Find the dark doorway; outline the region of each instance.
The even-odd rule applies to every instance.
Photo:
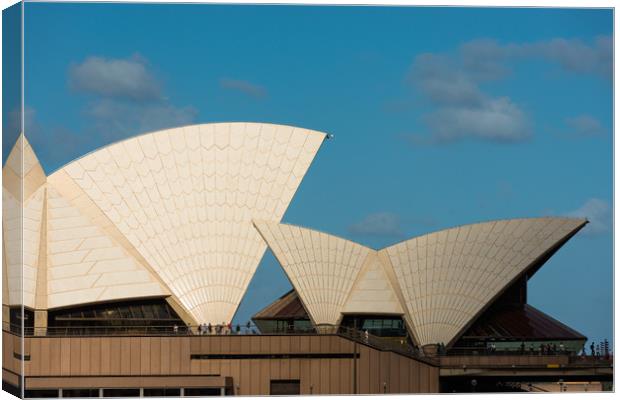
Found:
[[[221,396],[222,393],[220,388],[185,388],[184,392],[184,396],[189,397],[196,397],[217,396]]]
[[[300,380],[271,380],[270,385],[270,395],[300,395]]]

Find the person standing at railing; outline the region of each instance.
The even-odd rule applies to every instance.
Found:
[[[364,332],[364,339],[367,344],[369,340],[369,333],[367,329]]]
[[[175,335],[178,334],[178,325],[175,324],[173,327],[173,332]]]

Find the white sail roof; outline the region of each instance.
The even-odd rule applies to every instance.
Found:
[[[402,313],[419,345],[450,343],[487,306],[520,276],[534,268],[586,224],[586,220],[569,218],[531,218],[488,222],[458,227],[428,234],[376,251],[346,240],[322,233],[285,224],[256,222],[255,225],[278,259],[315,323],[336,324],[343,313],[364,313],[397,314]]]
[[[98,150],[72,162],[50,176],[53,183],[61,174],[86,195],[137,252],[197,321],[219,323],[231,320],[266,248],[250,221],[254,218],[280,220],[325,137],[323,133],[287,126],[253,123],[217,123],[170,129],[134,137]]]
[[[107,233],[97,222],[96,217],[85,207],[79,208],[68,199],[60,194],[54,186],[48,186],[47,231],[48,248],[47,253],[47,286],[48,290],[47,308],[53,308],[88,303],[131,298],[162,296],[170,294],[147,269]]]
[[[34,152],[23,134],[20,134],[3,167],[3,261],[8,291],[2,301],[10,305],[16,305],[23,304],[29,307],[34,307],[39,257],[39,252],[43,211],[45,175]]]
[[[137,136],[99,149],[68,164],[46,177],[31,148],[22,135],[3,168],[4,228],[4,256],[5,286],[11,287],[2,302],[6,304],[20,304],[23,283],[24,302],[27,307],[42,309],[129,298],[170,296],[192,322],[230,322],[267,246],[252,225],[252,218],[280,221],[325,137],[324,133],[288,126],[254,123],[215,123],[175,128]]]
[[[463,226],[433,233],[415,238],[383,249],[388,255],[405,299],[407,309],[416,336],[421,344],[450,343],[463,328],[477,316],[479,312],[539,259],[585,224],[585,220],[564,218],[535,218],[495,221]]]
[[[318,325],[325,324],[334,325],[339,322],[342,310],[355,280],[363,266],[366,259],[372,250],[356,243],[317,231],[285,224],[274,222],[255,221],[255,225],[267,243],[282,266],[289,279],[297,291],[313,322]]]

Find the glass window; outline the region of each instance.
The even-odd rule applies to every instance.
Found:
[[[270,395],[300,395],[300,380],[270,380]]]
[[[103,397],[140,397],[140,390],[137,388],[111,388],[109,389],[103,389]]]
[[[144,318],[140,305],[131,305],[130,308],[131,313],[133,318],[137,318],[139,319]]]
[[[145,318],[150,319],[155,319],[156,317],[154,311],[155,306],[150,304],[149,305],[145,305],[141,308],[143,308],[143,313]]]
[[[155,397],[176,396],[180,396],[180,388],[144,388],[143,391],[143,395],[146,397]]]
[[[22,306],[15,306],[10,308],[9,316],[10,320],[10,327],[12,332],[17,333],[21,332],[22,321],[26,330],[27,332],[29,328],[34,328],[34,312],[28,308],[24,308],[22,313]]]
[[[404,323],[401,317],[381,316],[353,315],[346,315],[343,319],[341,326],[350,328],[354,328],[358,330],[368,330],[369,333],[376,336],[391,337],[403,337],[407,335]]]
[[[219,388],[185,388],[184,391],[184,396],[220,396],[221,394],[221,389]]]
[[[24,395],[25,398],[56,398],[60,395],[59,394],[58,390],[53,390],[40,389],[36,390],[25,390]]]
[[[61,327],[87,327],[88,332],[75,332],[76,334],[92,332],[104,328],[108,334],[116,332],[123,333],[139,326],[141,331],[146,326],[162,326],[185,325],[164,299],[151,299],[149,300],[141,300],[105,303],[68,309],[48,311],[48,324],[49,328]]]
[[[99,389],[63,389],[62,392],[62,397],[99,397]]]

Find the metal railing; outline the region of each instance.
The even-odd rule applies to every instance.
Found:
[[[261,334],[256,326],[252,324],[250,325],[238,325],[228,326],[216,325],[211,327],[211,331],[200,326],[180,325],[148,325],[136,326],[132,325],[112,326],[83,326],[29,327],[24,327],[24,336],[136,336],[174,336],[215,335],[232,335],[237,334],[254,335]],[[3,330],[18,334],[22,333],[22,327],[18,325],[3,323]]]
[[[290,327],[285,330],[262,333],[255,324],[234,324],[230,326],[224,325],[212,325],[210,330],[204,326],[179,325],[153,326],[79,326],[57,327],[25,327],[23,336],[47,336],[51,337],[60,336],[180,336],[219,336],[242,335],[304,335],[335,334],[354,341],[385,351],[390,351],[426,362],[437,363],[437,356],[470,356],[474,355],[483,356],[567,356],[571,365],[602,367],[613,364],[613,355],[603,356],[593,356],[577,355],[573,352],[563,351],[542,353],[538,351],[504,350],[493,350],[487,347],[453,347],[437,354],[432,356],[425,355],[422,350],[412,345],[404,338],[393,338],[376,336],[365,331],[343,326],[325,325],[309,328],[298,328]],[[17,334],[21,334],[21,326],[3,322],[3,330]]]
[[[386,351],[391,351],[405,356],[410,357],[426,362],[435,364],[437,359],[427,356],[418,348],[412,345],[404,338],[393,338],[376,336],[367,332],[348,327],[339,326],[335,328],[337,334],[344,337],[375,348]]]
[[[282,335],[317,334],[316,328],[298,328],[290,327],[284,330],[262,333],[255,324],[234,324],[230,325],[192,325],[142,325],[102,326],[71,326],[39,327],[25,327],[23,336],[178,336],[255,335]],[[11,324],[5,322],[2,329],[16,334],[21,334],[23,328],[19,325]]]
[[[607,355],[571,355],[569,358],[569,364],[574,365],[588,367],[596,367],[600,366],[603,367],[613,365],[614,358],[612,353]]]
[[[521,355],[526,356],[546,356],[575,355],[575,351],[565,350],[554,350],[545,351],[525,349],[526,350],[516,349],[493,349],[489,347],[479,346],[469,346],[465,347],[452,347],[444,351],[442,354],[441,350],[438,355],[455,356],[483,355],[488,356],[496,355],[499,356],[511,355],[509,356],[517,356]]]

